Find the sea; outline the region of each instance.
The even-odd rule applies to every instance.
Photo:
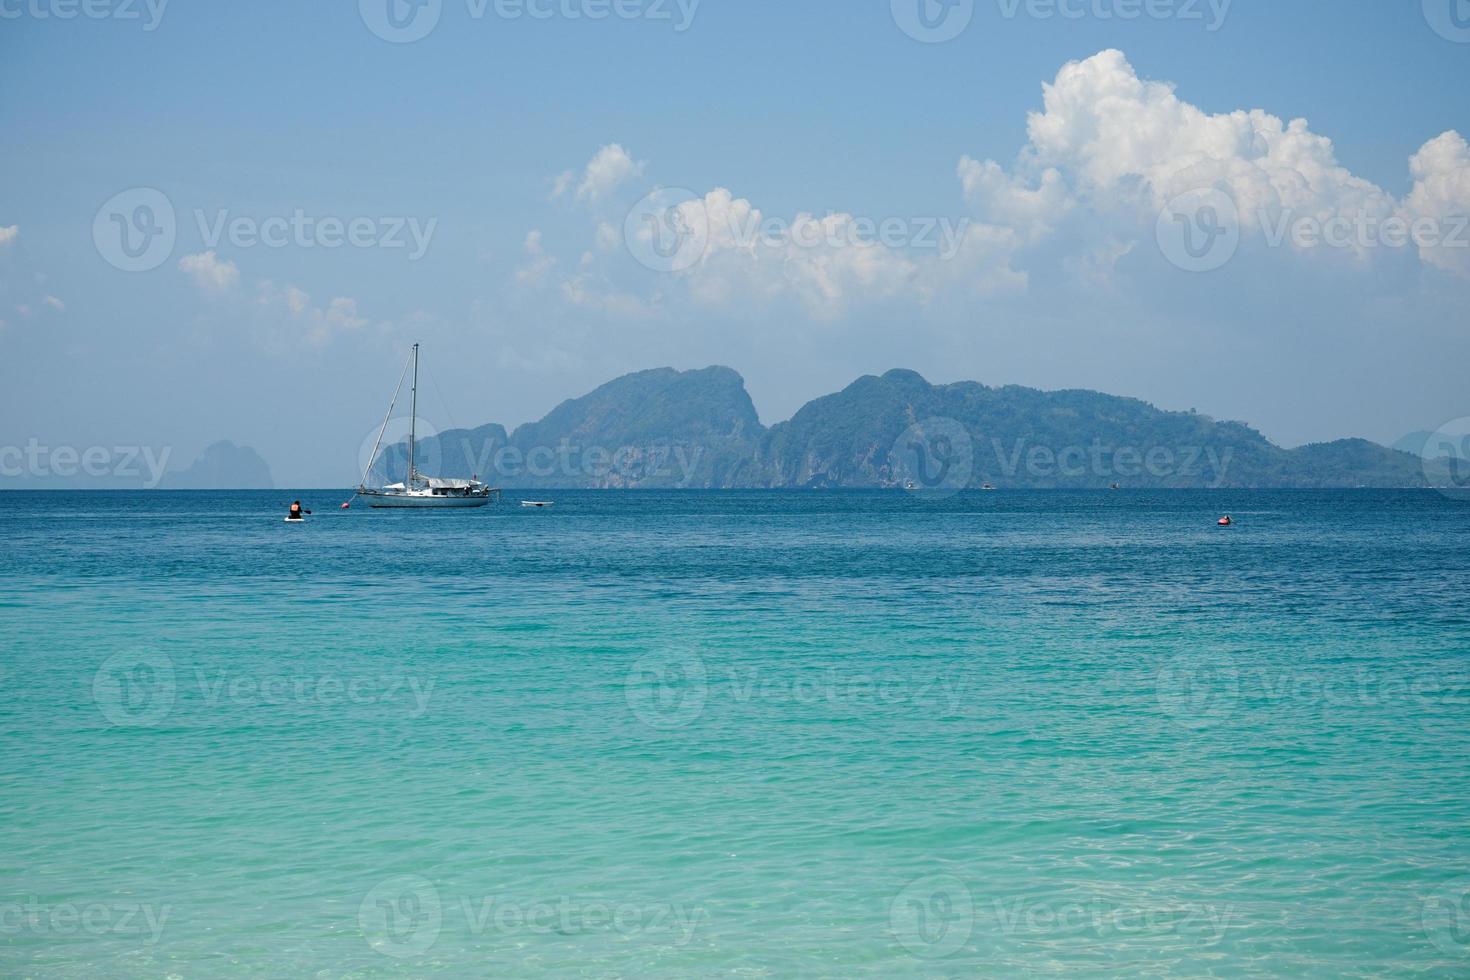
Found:
[[[500,505],[467,512],[373,511],[337,489],[218,492],[5,492],[0,500],[0,977],[1470,977],[1470,503],[1429,491],[1006,491],[936,497],[893,491],[535,492],[555,506],[528,510],[513,493]],[[282,521],[295,498],[314,513],[303,525]]]

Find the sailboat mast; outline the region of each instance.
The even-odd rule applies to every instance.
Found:
[[[413,347],[413,380],[411,392],[411,426],[409,442],[407,486],[410,490],[414,484],[415,470],[416,416],[416,400],[419,344],[415,343]]]

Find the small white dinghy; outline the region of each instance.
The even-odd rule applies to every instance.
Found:
[[[553,507],[554,501],[535,501],[523,500],[520,505],[524,508],[539,508],[543,509]]]

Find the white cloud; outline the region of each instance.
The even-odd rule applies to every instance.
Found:
[[[738,301],[773,300],[786,295],[799,301],[814,319],[831,319],[841,315],[856,296],[875,300],[895,295],[914,282],[918,265],[901,251],[881,245],[848,213],[817,216],[802,212],[789,221],[773,223],[749,201],[735,196],[726,188],[716,188],[700,199],[678,205],[683,225],[694,230],[708,243],[701,258],[679,276],[695,300],[714,307]]]
[[[45,305],[57,311],[61,312],[65,310],[65,305],[63,301],[56,296],[48,294],[44,297],[43,302]]]
[[[1427,143],[1411,161],[1415,189],[1404,202],[1338,163],[1333,143],[1300,119],[1286,120],[1259,109],[1211,114],[1179,98],[1172,84],[1141,79],[1120,51],[1110,50],[1064,66],[1043,89],[1042,106],[1028,116],[1028,140],[1009,169],[994,161],[962,157],[955,171],[969,216],[942,218],[949,245],[936,249],[873,233],[886,219],[845,213],[774,217],[722,186],[675,204],[673,217],[654,215],[637,227],[633,250],[649,269],[672,268],[633,288],[616,263],[624,229],[604,220],[593,227],[590,252],[560,290],[569,303],[608,310],[656,309],[682,301],[713,308],[792,299],[814,319],[833,320],[866,303],[888,300],[927,303],[946,293],[960,298],[1022,292],[1044,270],[1090,292],[1116,288],[1122,263],[1155,235],[1161,209],[1178,195],[1207,188],[1222,191],[1235,203],[1241,228],[1260,239],[1306,249],[1315,245],[1290,233],[1298,222],[1352,227],[1355,237],[1343,244],[1330,238],[1318,254],[1346,253],[1361,261],[1389,251],[1386,240],[1359,242],[1355,231],[1362,226],[1381,230],[1386,219],[1405,215],[1445,221],[1470,212],[1470,146],[1454,132]],[[581,177],[570,171],[558,180],[559,193],[596,201],[644,169],[615,143],[600,150]],[[1424,262],[1470,274],[1470,250],[1441,246],[1419,250]],[[686,248],[692,240],[698,254],[682,251],[669,261],[658,246]],[[923,218],[913,218],[909,229],[917,234]]]
[[[969,292],[987,293],[1024,286],[1026,277],[1009,266],[1018,238],[1012,230],[979,225],[966,218],[871,218],[845,213],[812,214],[804,211],[789,219],[765,214],[750,201],[718,187],[703,196],[679,202],[671,224],[688,230],[686,241],[703,244],[702,251],[679,256],[678,271],[663,281],[681,286],[692,301],[712,308],[742,303],[796,300],[814,320],[832,320],[844,315],[856,304],[906,297],[926,302],[939,289],[959,283]],[[655,222],[639,226],[639,235],[651,243]]]
[[[621,229],[609,222],[600,222],[597,228],[595,239],[597,248],[601,251],[608,252],[618,249],[623,243],[623,233]]]
[[[18,238],[19,230],[18,224],[9,226],[0,226],[0,247],[6,246],[14,242]]]
[[[545,253],[541,230],[531,230],[523,243],[524,262],[515,272],[516,279],[527,286],[538,286],[543,283],[556,265],[556,258]]]
[[[1161,207],[1177,195],[1204,188],[1220,189],[1234,201],[1242,228],[1275,233],[1300,219],[1374,229],[1371,245],[1381,245],[1383,221],[1404,213],[1441,219],[1470,210],[1470,152],[1458,134],[1448,133],[1426,145],[1410,163],[1416,186],[1406,203],[1339,164],[1331,139],[1313,132],[1304,118],[1287,121],[1257,108],[1212,115],[1179,98],[1171,84],[1140,79],[1121,51],[1110,50],[1063,67],[1053,82],[1043,86],[1043,108],[1028,115],[1028,140],[1011,174],[994,161],[960,160],[959,174],[965,197],[983,219],[1016,229],[1029,242],[1045,237],[1071,212],[1082,209],[1126,226],[1107,233],[1143,235]],[[1469,261],[1461,249],[1420,249],[1425,261],[1447,268],[1465,268]],[[1354,239],[1346,250],[1361,257],[1366,247]],[[1101,247],[1097,241],[1080,242],[1083,253]]]
[[[576,182],[576,199],[590,204],[602,201],[624,182],[643,174],[646,164],[641,161],[635,161],[620,144],[613,143],[601,147],[586,166],[579,181],[574,171],[563,172],[555,179],[553,197],[564,197]]]
[[[1049,167],[1069,176],[1078,195],[1102,198],[1101,205],[1140,186],[1156,206],[1185,191],[1211,185],[1230,192],[1248,224],[1256,215],[1278,213],[1284,209],[1320,215],[1362,210],[1386,216],[1394,209],[1390,195],[1338,165],[1331,140],[1311,132],[1304,118],[1286,122],[1259,109],[1211,115],[1177,97],[1171,84],[1140,79],[1121,51],[1111,50],[1063,67],[1053,83],[1044,86],[1043,110],[1028,117],[1029,145],[1021,152],[1031,169]]]
[[[264,342],[272,348],[289,348],[297,341],[303,341],[313,347],[322,348],[342,334],[359,331],[369,325],[369,320],[360,316],[356,300],[349,297],[335,297],[324,307],[313,306],[309,293],[295,286],[288,286],[284,291],[277,289],[270,280],[262,280],[257,287],[257,307],[265,320]]]
[[[1074,202],[1060,172],[1053,168],[1044,168],[1035,188],[1027,187],[1022,179],[1009,175],[994,161],[979,162],[967,156],[961,159],[958,169],[965,200],[987,218],[1020,231],[1026,238],[1035,238],[1050,232],[1057,221],[1071,210]]]
[[[239,282],[239,270],[232,260],[220,260],[212,249],[202,253],[184,256],[179,261],[178,266],[180,270],[189,275],[200,289],[209,292],[222,292],[231,289]]]
[[[1450,131],[1425,144],[1409,163],[1415,183],[1403,206],[1409,219],[1429,219],[1437,225],[1442,240],[1435,244],[1420,244],[1420,255],[1425,262],[1440,268],[1470,276],[1470,230],[1466,227],[1470,216],[1470,146],[1458,132]]]

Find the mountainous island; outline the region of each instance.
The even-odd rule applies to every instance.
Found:
[[[1433,461],[1358,438],[1284,449],[1242,422],[1220,421],[1192,412],[1163,411],[1141,400],[1082,390],[1044,391],[1016,386],[991,387],[971,381],[935,386],[911,370],[861,377],[841,391],[811,401],[787,421],[763,427],[739,373],[725,366],[681,372],[665,367],[626,375],[558,406],[544,418],[509,432],[499,424],[444,432],[417,444],[418,470],[445,477],[476,477],[514,488],[755,488],[892,487],[1001,488],[1238,488],[1423,487],[1448,483],[1450,460]],[[388,448],[375,470],[395,481],[406,471],[406,444]]]
[[[210,444],[187,468],[168,473],[160,485],[165,489],[272,489],[274,485],[269,466],[252,447],[236,445],[227,439]]]

